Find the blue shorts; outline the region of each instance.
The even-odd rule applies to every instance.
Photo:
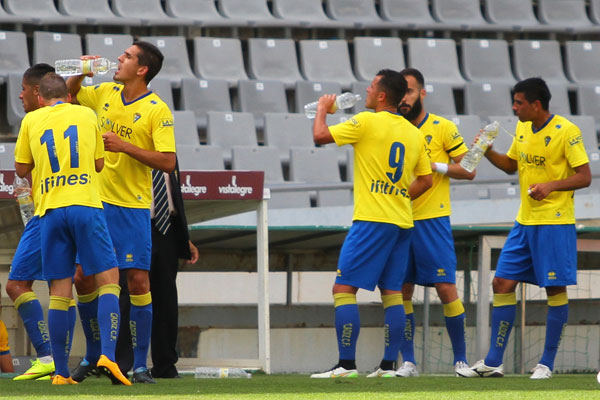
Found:
[[[373,291],[376,285],[381,289],[401,291],[407,264],[412,229],[403,229],[393,224],[363,221],[354,221],[344,242],[339,257],[336,283],[342,284]]]
[[[66,207],[48,210],[44,216],[40,218],[40,227],[43,269],[44,278],[48,280],[72,277],[75,271],[75,258],[78,253],[85,276],[95,274],[108,270],[117,266],[117,262],[102,209],[83,206],[74,205]]]
[[[425,286],[432,286],[436,283],[455,283],[456,267],[456,258],[452,233],[451,228],[450,219],[448,216],[414,221],[414,231],[412,235],[410,254],[405,281],[407,283],[412,283]]]
[[[152,242],[150,213],[150,209],[141,209],[122,207],[106,203],[103,203],[106,220],[117,258],[119,268],[124,269],[135,268],[145,270],[150,270]]]
[[[28,223],[25,228],[21,237],[12,261],[11,267],[9,273],[9,280],[22,281],[26,281],[43,280],[41,250],[40,227],[40,217],[34,216]]]
[[[510,232],[501,253],[497,264],[495,276],[506,279],[531,283],[540,287],[576,285],[577,269],[576,230],[575,224],[563,225],[522,225],[516,222]]]

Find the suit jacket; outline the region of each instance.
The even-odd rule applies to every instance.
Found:
[[[170,188],[173,204],[176,211],[176,215],[172,219],[171,229],[173,229],[177,240],[177,252],[178,258],[189,260],[191,256],[189,245],[189,234],[188,227],[181,190],[179,175],[179,170],[178,161],[176,161],[176,165],[174,171],[169,174]]]

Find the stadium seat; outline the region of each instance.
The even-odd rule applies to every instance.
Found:
[[[548,82],[568,83],[563,70],[562,62],[559,43],[554,40],[513,40],[513,65],[516,78],[520,80],[531,77],[540,76]]]
[[[267,0],[218,0],[218,7],[220,11],[225,17],[237,20],[243,19],[247,21],[249,26],[264,27],[283,27],[299,25],[299,23],[274,17],[271,13],[267,4]]]
[[[453,115],[457,113],[453,90],[451,84],[441,83],[429,83],[425,82],[425,88],[427,95],[424,100],[425,109],[429,112],[439,115]]]
[[[348,159],[347,150],[353,146],[349,145],[339,146],[335,143],[331,143],[320,146],[332,151],[336,154],[336,158],[340,167],[346,167]],[[351,116],[347,114],[339,114],[337,113],[332,115],[328,114],[326,117],[326,125],[331,126],[336,125],[344,122],[348,120]]]
[[[87,21],[83,18],[64,15],[58,12],[56,8],[53,0],[4,0],[4,7],[7,12],[16,16],[32,24],[39,25],[64,25],[83,24]]]
[[[405,29],[418,30],[439,29],[439,25],[433,18],[429,10],[428,0],[380,0],[379,3],[381,18]]]
[[[207,111],[217,111],[228,112],[232,111],[230,95],[227,82],[223,80],[199,80],[195,78],[184,78],[182,82],[181,97],[181,105],[183,110],[193,111],[195,115],[198,128],[205,129],[207,125]]]
[[[65,15],[82,19],[89,25],[96,25],[123,26],[137,26],[141,24],[140,20],[136,18],[127,18],[115,15],[112,11],[107,0],[59,0],[59,12]]]
[[[82,55],[82,49],[81,38],[78,34],[58,33],[35,31],[33,35],[33,47],[32,64],[44,62],[54,66],[55,61],[61,59],[79,59]]]
[[[295,98],[295,102],[296,112],[304,114],[304,105],[318,100],[323,94],[335,94],[337,95],[342,93],[342,89],[340,83],[330,82],[322,82],[300,81],[296,83]],[[342,113],[344,110],[338,110],[337,113]]]
[[[591,116],[579,116],[574,115],[570,116],[567,116],[567,119],[573,123],[578,126],[582,134],[583,139],[585,148],[590,152],[594,152],[598,153],[599,147],[598,137],[596,133],[596,130],[594,118]]]
[[[532,0],[484,0],[485,6],[485,16],[493,25],[499,29],[518,31],[536,31],[544,29],[535,15],[533,9]]]
[[[282,167],[278,149],[270,147],[244,147],[234,146],[232,150],[232,170],[241,170],[264,171],[265,186],[268,187],[275,183],[278,186],[285,186]],[[310,207],[310,197],[308,191],[285,191],[283,192],[271,191],[271,198],[268,202],[268,207],[272,209],[279,208],[306,208]]]
[[[349,22],[353,23],[355,28],[360,29],[367,29],[371,28],[380,29],[391,28],[395,25],[381,19],[376,10],[374,0],[325,0],[327,14],[333,19],[337,21]]]
[[[177,146],[182,145],[189,145],[196,146],[200,145],[194,113],[190,111],[173,111],[174,125],[175,138]]]
[[[597,127],[600,126],[600,85],[588,84],[583,84],[578,86],[577,95],[578,115],[584,115],[593,116],[596,122]]]
[[[363,111],[370,111],[365,107],[366,101],[366,89],[370,86],[371,82],[363,81],[352,82],[351,92],[360,95],[361,99],[350,111],[351,114],[356,114]]]
[[[487,185],[487,189],[489,194],[490,199],[520,199],[520,188],[518,182],[510,182],[508,183],[501,183],[491,184]]]
[[[15,142],[9,142],[5,143],[0,143],[0,170],[15,170],[14,161],[14,156]]]
[[[116,62],[119,56],[123,54],[124,50],[130,47],[133,42],[133,37],[128,34],[85,34],[85,53],[91,55],[99,55],[103,57]]]
[[[489,192],[486,185],[482,185],[473,183],[463,184],[454,184],[454,182],[450,186],[450,197],[452,202],[457,201],[466,200],[470,200],[489,199]]]
[[[509,84],[496,83],[492,84],[488,83],[478,83],[468,82],[465,87],[465,110],[466,114],[477,115],[483,120],[487,120],[487,116],[492,115],[513,115],[512,107],[511,88]]]
[[[454,123],[463,137],[465,144],[470,148],[472,143],[475,136],[480,130],[484,125],[479,116],[475,115],[441,115]]]
[[[353,22],[335,21],[327,17],[323,9],[322,0],[272,0],[273,10],[274,15],[287,21],[291,21],[304,27],[309,28],[352,28]]]
[[[119,16],[128,18],[139,19],[142,26],[172,26],[193,25],[193,21],[181,18],[174,18],[167,15],[162,8],[160,0],[112,0],[111,3],[113,12]]]
[[[317,148],[292,148],[290,152],[290,181],[318,184],[338,184],[341,182],[340,171],[333,152],[329,149]],[[331,206],[348,205],[352,204],[352,199],[350,189],[337,189],[333,190],[317,190],[317,206]]]
[[[354,37],[354,72],[358,80],[371,82],[377,72],[382,69],[387,68],[399,71],[405,68],[405,62],[401,39],[397,38],[361,37]]]
[[[194,72],[200,77],[207,80],[220,79],[226,80],[231,87],[236,87],[239,80],[247,80],[248,78],[244,68],[244,63],[242,53],[241,43],[239,39],[223,38],[195,37],[193,41],[194,52]]]
[[[287,165],[289,162],[290,148],[295,147],[314,147],[312,128],[312,122],[303,114],[275,113],[265,113],[264,136],[264,145],[279,149],[279,155],[281,162]]]
[[[585,0],[537,0],[538,17],[541,22],[550,26],[556,31],[561,30],[565,30],[569,32],[591,32],[595,30],[593,25],[587,15]]]
[[[248,41],[248,72],[251,77],[258,80],[275,80],[283,82],[286,88],[293,88],[296,82],[303,79],[299,71],[297,55],[294,41],[290,39],[273,39],[251,38]]]
[[[589,3],[589,12],[590,18],[596,25],[600,25],[600,0],[590,0]]]
[[[264,126],[264,112],[288,113],[288,105],[284,86],[282,82],[276,81],[263,81],[249,80],[247,81],[240,81],[238,85],[238,98],[241,112],[249,112],[253,114],[255,118],[255,125],[257,129],[262,130]]]
[[[214,0],[166,0],[165,5],[166,12],[169,16],[180,19],[189,19],[193,21],[194,25],[199,25],[203,27],[236,27],[247,26],[248,22],[244,19],[235,19],[223,17],[218,11]]]
[[[462,65],[462,71],[464,76],[467,80],[476,82],[503,83],[513,84],[516,82],[511,70],[509,51],[507,42],[503,40],[473,39],[462,39],[461,43]]]
[[[449,28],[458,27],[462,30],[482,29],[486,29],[490,28],[488,23],[484,19],[481,13],[480,4],[480,0],[432,0],[432,16],[443,25],[443,27]]]
[[[570,105],[569,98],[568,88],[566,84],[554,83],[547,83],[551,94],[551,99],[549,105],[549,111],[554,114],[558,114],[562,116],[569,116],[572,114]]]
[[[26,34],[22,32],[0,32],[0,83],[3,83],[7,78],[9,73],[15,73],[22,74],[30,66],[27,43]]]
[[[158,95],[167,105],[171,111],[175,110],[173,95],[173,93],[170,81],[166,79],[158,77],[156,77],[149,83],[148,88]]]
[[[352,82],[356,80],[351,67],[349,52],[346,40],[300,40],[300,61],[301,71],[305,79],[311,81],[322,81],[337,82],[345,89],[349,89]]]
[[[7,91],[6,89],[7,98],[6,102],[7,108],[6,113],[7,121],[13,134],[17,134],[20,126],[21,121],[25,115],[22,103],[19,97],[22,89],[22,78],[23,72],[10,72],[7,77]]]
[[[182,171],[213,170],[225,170],[222,154],[222,149],[215,146],[201,146],[177,145],[177,157],[179,162],[179,166]]]
[[[464,87],[465,81],[459,72],[458,59],[455,42],[451,39],[440,39],[408,38],[408,65],[421,71],[425,77],[427,82],[433,82],[448,83],[456,88],[460,88]]]
[[[168,79],[174,88],[181,88],[181,79],[195,77],[191,69],[189,62],[189,58],[185,38],[181,36],[150,36],[148,37],[141,37],[140,40],[147,41],[155,45],[163,54],[164,58],[162,67],[157,77]]]
[[[221,148],[223,153],[223,157],[226,162],[231,162],[231,148],[234,146],[258,146],[253,114],[248,113],[234,112],[222,112],[208,111],[207,138],[207,143]]]
[[[600,41],[567,41],[565,44],[565,65],[567,74],[570,79],[577,83],[596,83],[600,82],[600,70],[597,65],[600,65]]]

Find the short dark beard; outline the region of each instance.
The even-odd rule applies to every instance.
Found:
[[[420,97],[419,97],[412,106],[411,108],[409,104],[403,103],[402,102],[398,108],[398,110],[407,120],[412,121],[416,119],[421,113],[423,108],[422,103]],[[409,111],[405,113],[401,111],[403,106],[408,106],[410,107]]]

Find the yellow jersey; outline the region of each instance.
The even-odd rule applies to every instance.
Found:
[[[383,111],[378,113],[362,112],[342,123],[329,127],[332,136],[338,146],[350,144],[354,147],[354,211],[353,220],[359,220],[394,224],[402,228],[413,228],[411,200],[408,192],[409,186],[416,176],[432,174],[430,160],[426,152],[425,141],[419,130],[403,117],[393,113]]]
[[[424,138],[427,152],[432,162],[438,162],[448,164],[452,158],[460,155],[466,153],[468,149],[458,129],[454,123],[446,119],[431,113],[428,113],[418,127]],[[450,177],[439,173],[433,173],[433,186],[420,196],[420,197],[413,201],[413,214],[414,220],[420,220],[434,218],[451,215],[450,190]]]
[[[37,192],[35,197],[36,215],[44,216],[47,210],[74,205],[102,208],[99,192],[100,183],[98,174],[95,169],[95,160],[104,158],[104,148],[100,132],[97,126],[95,114],[89,108],[60,102],[53,106],[44,107],[26,114],[22,122],[15,149],[15,162],[36,165],[31,178],[37,182]]]
[[[3,321],[1,319],[0,321],[0,355],[4,355],[10,353],[10,349],[8,339],[8,333],[5,325]]]
[[[80,104],[91,108],[96,112],[99,128],[102,133],[111,131],[118,135],[123,140],[145,150],[163,152],[175,152],[175,143],[172,114],[167,105],[153,92],[149,92],[133,101],[126,103],[122,96],[123,85],[115,83],[104,83],[94,86],[82,87],[77,95],[77,99]],[[124,153],[117,153],[107,151],[105,155],[105,167],[101,175],[101,187],[100,191],[102,201],[115,205],[124,207],[149,209],[152,201],[152,191],[151,168]]]
[[[565,179],[575,173],[573,168],[589,163],[579,128],[565,118],[557,115],[552,115],[541,129],[536,132],[532,131],[532,122],[518,122],[513,142],[507,154],[512,159],[517,161],[521,196],[521,202],[518,215],[516,219],[522,225],[548,225],[571,224],[575,223],[573,191],[555,191],[551,193],[542,201],[535,200],[528,195],[528,187],[533,184]]]

